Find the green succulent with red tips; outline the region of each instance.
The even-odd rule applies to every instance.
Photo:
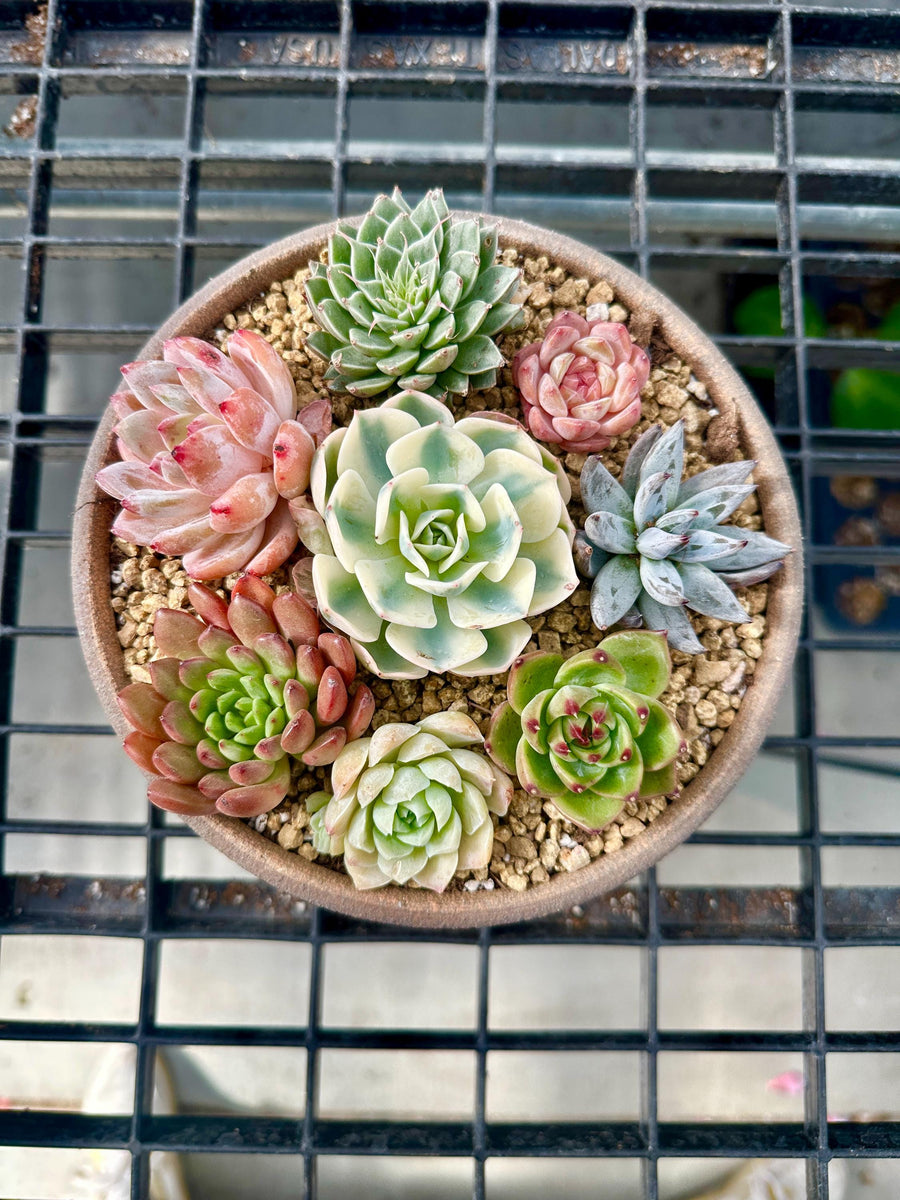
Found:
[[[510,774],[515,774],[526,791],[552,800],[564,817],[589,830],[601,829],[617,816],[627,801],[671,794],[677,791],[676,760],[684,744],[678,724],[658,699],[670,682],[671,664],[665,633],[643,630],[614,633],[594,648],[569,657],[538,651],[519,658],[510,671],[507,688],[508,699],[493,714],[486,746],[494,762]]]
[[[293,590],[277,595],[264,581],[248,574],[237,581],[228,603],[203,585],[191,584],[187,594],[198,616],[179,610],[159,609],[153,631],[162,656],[149,664],[150,682],[130,682],[117,694],[118,705],[132,729],[124,743],[127,754],[150,776],[147,799],[160,808],[190,816],[218,812],[245,818],[271,811],[286,795],[291,783],[291,760],[298,759],[308,766],[332,764],[344,746],[364,733],[374,713],[374,698],[369,688],[355,679],[357,662],[346,638],[321,628],[315,611],[298,592],[296,567]]]

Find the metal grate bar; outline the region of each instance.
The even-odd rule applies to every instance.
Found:
[[[82,1022],[4,1014],[0,1029],[11,1045],[128,1043],[137,1049],[133,1113],[120,1117],[0,1110],[0,1191],[5,1147],[126,1148],[132,1156],[131,1196],[147,1196],[153,1151],[300,1156],[295,1192],[313,1200],[330,1195],[322,1164],[331,1159],[437,1156],[471,1161],[474,1200],[502,1196],[491,1171],[501,1160],[554,1158],[560,1177],[571,1159],[634,1160],[640,1200],[669,1200],[671,1160],[778,1157],[804,1160],[809,1200],[827,1200],[833,1160],[900,1158],[900,1122],[828,1122],[832,1056],[900,1054],[896,1028],[844,1027],[832,1019],[834,954],[895,951],[900,939],[900,888],[887,868],[860,887],[828,874],[838,852],[882,864],[900,850],[896,827],[841,829],[830,812],[835,775],[852,770],[861,792],[898,786],[900,736],[894,728],[827,724],[828,655],[853,654],[860,671],[897,659],[900,630],[833,628],[823,616],[829,572],[866,572],[900,563],[898,545],[837,546],[821,519],[821,485],[848,471],[897,482],[898,431],[833,428],[817,388],[844,367],[894,369],[900,345],[869,330],[817,337],[804,328],[804,300],[811,287],[891,289],[900,267],[900,150],[888,124],[900,110],[900,16],[859,6],[686,0],[314,0],[168,0],[122,7],[96,0],[51,0],[40,62],[15,59],[25,3],[0,12],[0,96],[34,97],[34,138],[0,142],[0,266],[22,263],[16,306],[0,304],[0,356],[15,365],[14,409],[0,414],[0,445],[8,458],[0,523],[0,772],[0,932],[3,954],[16,938],[80,935],[141,941],[140,984],[135,1018]],[[64,515],[49,503],[54,469],[81,461],[100,409],[52,400],[70,356],[128,356],[214,270],[297,225],[343,215],[397,180],[410,195],[440,182],[459,204],[529,218],[599,245],[675,295],[741,368],[775,371],[763,400],[801,497],[810,613],[795,662],[794,720],[765,741],[766,761],[796,773],[797,822],[785,828],[710,826],[688,839],[686,854],[789,854],[800,865],[788,883],[673,882],[666,865],[590,904],[528,925],[463,933],[402,933],[301,906],[255,882],[172,878],[166,851],[191,847],[192,834],[155,813],[129,822],[125,808],[93,821],[21,808],[22,740],[106,739],[111,732],[90,714],[22,710],[16,692],[30,646],[67,650],[76,631],[65,612],[56,621],[26,602],[31,556],[68,546]],[[475,956],[473,1021],[467,1029],[343,1027],[328,1015],[330,952],[393,943],[466,947]],[[157,1015],[167,946],[193,941],[309,947],[309,1001],[279,1026],[168,1024]],[[612,949],[641,955],[641,1006],[632,1027],[498,1027],[491,1008],[506,951],[515,947]],[[687,947],[792,951],[801,963],[802,1017],[798,1029],[671,1028],[664,1009],[667,955]],[[158,1050],[302,1047],[302,1116],[156,1115],[151,1107]],[[320,1104],[331,1052],[466,1054],[474,1063],[471,1111],[465,1119],[334,1119]],[[632,1054],[642,1069],[636,1113],[607,1122],[495,1120],[492,1108],[492,1055]],[[667,1108],[666,1055],[797,1055],[804,1065],[803,1112],[787,1122],[679,1120]],[[14,849],[51,837],[79,852],[102,838],[146,848],[146,869],[125,879],[29,871],[15,866]],[[130,300],[108,311],[57,304],[57,271],[77,262],[83,270],[146,269],[165,282],[158,313]],[[476,116],[438,138],[389,127],[369,140],[358,132],[359,103],[398,98],[461,103]],[[239,142],[216,141],[217,104],[232,97],[324,100],[322,131],[315,130],[312,103],[276,137],[264,126]],[[110,130],[86,136],[70,115],[76,102],[115,99],[180,105],[170,132]],[[772,122],[768,140],[665,141],[659,116],[731,111]],[[728,321],[736,300],[765,281],[780,287],[783,334],[741,336]],[[884,138],[824,147],[810,133],[819,117],[883,124]],[[616,114],[567,141],[565,124],[605,109]],[[516,129],[509,107],[526,100],[543,116]]]

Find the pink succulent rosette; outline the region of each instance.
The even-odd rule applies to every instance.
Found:
[[[300,409],[291,374],[280,356],[259,333],[240,329],[227,338],[226,353],[199,339],[179,336],[164,343],[162,360],[134,362],[121,368],[126,387],[110,399],[119,420],[115,429],[120,460],[102,469],[96,477],[100,487],[120,500],[122,508],[112,527],[116,535],[165,555],[182,556],[185,570],[196,580],[215,579],[239,570],[262,576],[282,565],[297,546],[297,531],[287,503],[307,491],[312,454],[331,428],[330,402],[318,398]]]
[[[538,440],[559,444],[565,452],[594,453],[607,447],[613,437],[629,430],[639,419],[641,411],[640,393],[649,378],[650,363],[647,354],[633,343],[625,325],[611,322],[589,322],[574,312],[562,311],[550,323],[542,341],[529,344],[518,351],[513,362],[513,379],[521,394],[528,427]]]

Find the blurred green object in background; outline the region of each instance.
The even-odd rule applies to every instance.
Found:
[[[745,336],[782,337],[786,332],[782,323],[779,285],[773,284],[756,289],[735,307],[733,319],[736,332]],[[808,296],[803,297],[803,324],[806,337],[827,337],[828,327],[824,314],[815,300]]]
[[[900,430],[900,373],[864,368],[852,368],[841,372],[834,384],[831,397],[831,423],[835,428],[878,430]]]
[[[733,321],[736,332],[744,336],[757,337],[779,337],[785,335],[781,313],[780,291],[778,283],[756,289],[737,305],[733,314]],[[811,297],[805,296],[803,300],[803,329],[806,337],[827,337],[828,328],[823,312]],[[775,371],[773,367],[743,367],[743,373],[749,377],[764,379],[774,379]]]
[[[833,382],[829,404],[830,424],[836,428],[887,431],[900,429],[900,372],[868,368],[848,368],[837,375]],[[773,284],[756,289],[737,305],[732,316],[736,333],[750,337],[779,337],[785,334],[782,321],[779,285]],[[807,295],[803,299],[803,329],[805,337],[827,337],[830,330],[824,312],[815,299]],[[900,302],[892,306],[871,336],[879,340],[900,341]],[[776,373],[772,367],[742,367],[746,377],[773,380]]]
[[[834,383],[831,399],[831,423],[836,428],[882,430],[900,430],[900,373],[868,368],[851,368],[842,372]],[[900,301],[888,311],[873,336],[879,340],[900,341]]]

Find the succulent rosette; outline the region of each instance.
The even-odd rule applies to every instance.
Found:
[[[330,362],[326,376],[332,389],[368,397],[405,389],[423,390],[438,398],[494,385],[497,367],[505,361],[491,338],[519,317],[521,305],[511,301],[522,275],[517,268],[495,264],[498,244],[496,229],[484,226],[479,218],[452,219],[440,188],[429,192],[413,210],[396,188],[392,196],[380,195],[359,226],[343,221],[328,241],[327,263],[312,261],[306,292],[311,311],[321,328],[307,339],[307,349]]]
[[[141,768],[152,775],[147,796],[157,807],[184,814],[219,812],[246,818],[272,810],[288,793],[293,757],[312,767],[332,763],[346,744],[367,729],[375,709],[371,689],[361,684],[353,688],[357,663],[347,639],[331,632],[322,632],[315,611],[293,590],[277,596],[267,583],[247,574],[236,583],[229,604],[201,584],[189,587],[189,599],[200,616],[177,610],[159,609],[153,631],[162,656],[150,664],[151,683],[132,682],[117,694],[119,707],[134,730],[125,738],[125,750]]]
[[[571,552],[572,527],[566,508],[570,487],[552,454],[538,446],[517,423],[478,415],[455,422],[446,406],[421,392],[404,392],[372,410],[355,412],[350,426],[332,432],[315,455],[311,473],[311,505],[302,500],[291,505],[303,540],[314,554],[312,576],[319,609],[328,622],[350,638],[362,663],[383,678],[420,678],[429,672],[453,671],[467,676],[504,672],[533,634],[525,618],[555,606],[578,585]]]
[[[592,619],[601,630],[621,621],[667,631],[671,646],[688,654],[704,651],[685,609],[725,621],[748,622],[749,615],[730,589],[734,586],[749,586],[767,578],[780,568],[790,548],[761,532],[722,524],[756,488],[746,481],[757,463],[751,460],[722,464],[683,480],[684,426],[681,420],[664,432],[658,424],[647,430],[632,447],[618,482],[598,458],[591,457],[583,468],[581,480],[582,499],[588,514],[583,532],[576,536],[576,557],[583,572],[594,578],[591,599]]]
[[[658,699],[669,683],[671,665],[665,634],[637,629],[607,636],[597,647],[565,659],[560,655],[537,651],[515,662],[508,679],[508,699],[494,712],[487,742],[488,753],[503,770],[516,775],[527,792],[551,799],[564,817],[589,830],[601,829],[621,811],[626,801],[671,794],[677,790],[675,761],[684,744],[677,723]]]
[[[520,391],[528,428],[537,439],[560,445],[565,452],[591,453],[607,448],[612,438],[629,430],[641,416],[640,392],[649,378],[650,363],[646,353],[634,344],[624,325],[611,322],[590,322],[572,311],[562,311],[551,320],[542,340],[519,349],[513,361],[513,380]]]
[[[504,815],[513,791],[510,779],[483,754],[471,749],[484,741],[475,723],[464,713],[448,712],[429,716],[415,724],[395,723],[381,726],[371,737],[359,739],[345,747],[332,767],[332,795],[324,809],[319,795],[314,800],[313,834],[318,850],[340,855],[356,887],[364,889],[411,882],[441,893],[458,870],[483,868],[490,862],[494,830],[491,814]]]
[[[297,533],[286,502],[306,491],[313,453],[331,426],[330,404],[320,398],[300,408],[290,372],[279,354],[258,333],[238,329],[227,341],[225,353],[198,338],[178,337],[164,342],[162,360],[135,362],[121,368],[126,387],[110,399],[118,418],[115,430],[121,460],[100,470],[96,482],[123,505],[112,527],[115,535],[166,555],[183,557],[184,568],[193,579],[215,579],[242,569],[256,575],[267,574],[285,562],[297,545]]]

